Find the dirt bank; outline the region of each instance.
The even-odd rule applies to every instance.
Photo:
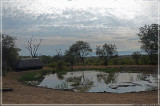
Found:
[[[147,92],[133,93],[116,94],[112,93],[79,93],[68,91],[55,90],[51,89],[41,88],[36,87],[28,86],[23,85],[19,82],[17,80],[20,76],[26,73],[29,73],[26,71],[22,72],[10,72],[4,77],[3,78],[3,83],[2,81],[3,87],[3,88],[6,87],[13,88],[14,90],[15,91],[7,92],[3,92],[2,95],[2,103],[5,104],[157,104],[158,100],[158,92],[156,91]]]

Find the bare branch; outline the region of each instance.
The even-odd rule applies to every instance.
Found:
[[[61,49],[57,49],[59,50],[55,49],[57,53],[58,56],[61,56],[62,54],[62,53]]]
[[[32,37],[29,41],[28,39],[27,46],[24,47],[28,50],[29,50],[30,54],[32,57],[33,58],[35,58],[37,54],[37,51],[43,39],[40,39],[40,42],[36,45],[32,45],[32,41],[33,35]]]

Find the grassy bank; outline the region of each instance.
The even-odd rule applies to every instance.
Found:
[[[76,66],[72,67],[66,67],[62,69],[51,68],[45,67],[43,69],[32,71],[23,75],[19,78],[19,82],[20,81],[25,84],[28,85],[35,85],[40,83],[38,82],[41,82],[46,74],[52,73],[65,74],[68,72],[79,71],[93,71],[91,70],[98,71],[102,71],[107,73],[120,72],[139,72],[152,73],[156,73],[156,71],[155,71],[157,67],[158,66],[106,66],[108,67],[104,66],[98,67],[92,66],[94,67],[84,66],[86,67],[82,66]]]
[[[53,72],[52,70],[40,69],[39,70],[35,70],[25,74],[21,76],[18,80],[19,81],[26,85],[37,85],[43,80],[44,76],[45,75],[50,73],[54,73]]]

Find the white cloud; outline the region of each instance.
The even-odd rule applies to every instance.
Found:
[[[11,11],[13,10],[25,12],[23,13],[28,14],[38,16],[42,14],[46,14],[51,15],[53,14],[62,15],[62,13],[68,9],[77,10],[88,11],[93,14],[100,14],[103,16],[108,15],[108,12],[111,14],[112,14],[119,18],[126,19],[133,19],[140,13],[147,12],[149,8],[150,9],[153,9],[154,6],[156,8],[157,1],[153,1],[155,0],[148,2],[150,1],[145,2],[144,0],[122,0],[100,0],[102,1],[96,0],[75,0],[71,1],[65,0],[35,0],[31,2],[24,0],[20,2],[4,2],[3,5],[3,9],[7,9],[9,8],[12,10],[8,13],[9,14],[14,15],[15,11]],[[105,11],[109,9],[110,11]],[[18,15],[17,13],[16,15]]]
[[[3,32],[8,34],[15,35],[19,38],[22,34],[24,36],[18,40],[17,45],[23,45],[21,44],[26,43],[21,40],[27,39],[32,36],[36,37],[40,36],[44,38],[43,45],[63,45],[68,46],[75,41],[80,40],[88,41],[94,47],[99,44],[108,43],[116,43],[120,51],[121,50],[133,50],[139,48],[139,43],[137,43],[137,38],[138,28],[143,26],[147,24],[157,23],[158,15],[157,4],[157,0],[148,1],[142,0],[82,0],[71,0],[73,1],[65,0],[16,0],[20,2],[3,2]],[[132,38],[134,40],[128,40]]]

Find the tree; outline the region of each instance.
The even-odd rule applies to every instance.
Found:
[[[139,60],[141,57],[141,55],[139,51],[134,52],[132,53],[132,57],[135,62],[135,63],[139,65]]]
[[[64,55],[65,53],[64,58],[65,62],[67,63],[68,62],[72,65],[76,64],[75,63],[75,56],[73,56],[73,55],[69,53],[69,50],[65,50]]]
[[[91,50],[89,43],[82,41],[76,41],[76,43],[72,44],[72,47],[71,45],[68,51],[66,51],[66,54],[69,54],[73,56],[78,56],[81,60],[84,66],[85,64],[84,60],[86,56],[90,54],[92,52],[92,48]]]
[[[15,69],[16,67],[17,61],[18,63],[18,58],[19,56],[18,51],[20,51],[20,49],[18,48],[16,48],[15,43],[16,38],[9,35],[3,34],[2,35],[2,62],[3,60],[2,65],[2,71],[4,75],[6,73],[4,72],[11,70],[11,69]]]
[[[58,61],[63,57],[62,52],[62,50],[60,49],[55,49],[56,51],[56,55],[53,56],[53,61]]]
[[[143,27],[139,28],[139,31],[138,36],[140,37],[140,41],[139,41],[142,45],[141,44],[141,49],[147,53],[149,55],[151,63],[153,64],[153,56],[157,54],[158,52],[158,26],[160,25],[156,24],[152,24],[150,25],[146,25]]]
[[[43,56],[39,56],[39,59],[45,64],[50,64],[48,63],[52,62],[52,57],[51,56],[41,55]]]
[[[40,39],[39,43],[37,44],[33,44],[32,40],[33,36],[30,40],[28,40],[27,46],[25,46],[28,51],[29,49],[30,54],[32,58],[36,58],[37,56],[37,50],[38,50],[43,39]]]
[[[96,55],[97,55],[102,58],[104,59],[104,65],[108,65],[108,61],[110,57],[112,57],[118,55],[117,49],[115,43],[114,45],[112,44],[105,44],[102,46],[97,46],[96,49]]]

